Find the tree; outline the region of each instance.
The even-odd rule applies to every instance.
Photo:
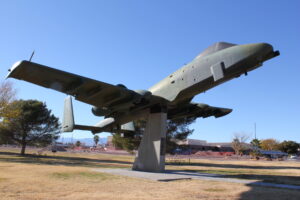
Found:
[[[189,129],[188,126],[194,122],[196,118],[183,119],[169,120],[168,120],[167,124],[166,143],[166,153],[170,153],[177,147],[176,140],[181,140],[186,139],[189,135],[193,133],[193,130]],[[113,139],[112,141],[115,146],[122,149],[132,152],[133,150],[137,150],[139,145],[142,138],[142,135],[145,130],[146,125],[146,121],[144,120],[138,120],[134,121],[135,130],[136,129],[134,133],[125,133],[123,134],[117,133],[113,135]]]
[[[75,145],[76,147],[80,147],[81,146],[81,142],[79,140],[77,141],[76,141]]]
[[[261,147],[261,141],[255,138],[256,139],[254,139],[249,143],[251,144],[253,148],[251,152],[250,153],[251,156],[256,158],[258,161],[259,157],[260,155],[261,157],[261,154],[259,150]]]
[[[19,114],[18,110],[15,110],[8,108],[8,106],[15,98],[16,94],[16,90],[12,88],[14,87],[13,86],[11,82],[5,81],[0,84],[0,119],[3,120],[3,118],[9,116],[7,117],[16,116]],[[9,138],[5,137],[5,134],[0,134],[0,144],[10,144],[15,143]],[[0,125],[2,125],[1,123]]]
[[[53,140],[57,139],[60,131],[60,125],[58,121],[58,118],[51,114],[51,110],[48,110],[45,103],[35,100],[18,100],[11,103],[7,106],[8,109],[19,110],[19,114],[14,116],[8,115],[4,115],[0,128],[0,135],[1,135],[16,143],[21,145],[21,155],[25,154],[26,145],[45,146],[51,144]]]
[[[232,147],[237,155],[240,155],[241,152],[245,150],[246,146],[245,145],[246,141],[250,138],[249,137],[247,134],[243,133],[235,133],[234,136],[232,143]]]
[[[3,107],[14,100],[16,95],[16,91],[13,87],[12,83],[8,81],[7,81],[0,83],[0,105],[1,109]]]
[[[135,129],[135,131],[134,133],[130,132],[120,133],[116,133],[113,135],[112,142],[113,143],[115,147],[126,150],[127,151],[132,153],[133,150],[137,150],[141,140],[143,132],[144,132],[146,124],[146,121],[144,120],[136,120],[134,121],[133,121]]]
[[[0,83],[0,118],[2,118],[6,116],[14,116],[18,115],[18,111],[10,108],[8,108],[8,106],[11,102],[15,100],[16,92],[16,91],[13,87],[12,83],[7,81]]]
[[[126,150],[127,151],[131,153],[134,151],[132,150],[137,150],[138,148],[139,142],[140,144],[141,139],[134,136],[134,134],[127,135],[127,136],[117,133],[113,135],[112,143],[113,143],[115,147]]]
[[[277,140],[270,138],[271,139],[266,139],[261,141],[261,148],[264,150],[279,150],[279,145],[278,147],[279,143]]]
[[[167,126],[166,143],[166,151],[167,153],[171,153],[176,149],[178,145],[177,145],[176,141],[181,140],[185,140],[188,136],[192,134],[194,130],[189,128],[189,124],[190,125],[195,122],[196,118],[180,118],[182,119],[168,120]]]
[[[300,145],[294,141],[284,141],[278,145],[278,149],[286,153],[291,154],[295,154],[297,153],[299,148],[300,148]]]
[[[261,141],[255,138],[256,139],[254,139],[249,143],[256,149],[261,148]]]
[[[99,136],[98,135],[94,135],[94,139],[93,137],[95,144],[96,147],[99,141]]]

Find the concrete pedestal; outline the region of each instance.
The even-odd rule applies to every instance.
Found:
[[[167,114],[164,112],[158,111],[160,112],[150,112],[147,118],[147,122],[145,131],[136,156],[135,161],[133,165],[133,170],[152,172],[163,172],[165,168],[165,160],[166,134],[167,126],[166,128],[167,118]]]

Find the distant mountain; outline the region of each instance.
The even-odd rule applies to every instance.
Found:
[[[94,139],[92,138],[73,138],[73,139],[70,137],[62,137],[58,139],[57,142],[68,143],[76,143],[76,141],[81,141],[79,142],[83,143],[88,146],[93,146],[94,144]],[[107,138],[99,138],[99,143],[97,144],[106,144],[107,142]]]

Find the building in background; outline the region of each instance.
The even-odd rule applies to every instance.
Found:
[[[190,152],[193,153],[199,151],[209,151],[226,152],[234,152],[234,150],[231,145],[231,141],[230,143],[206,143],[208,142],[204,140],[190,139],[187,139],[183,140],[179,140],[175,141],[179,146],[180,149],[192,151]]]

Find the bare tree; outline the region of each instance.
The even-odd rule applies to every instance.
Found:
[[[237,155],[240,155],[241,154],[244,149],[245,151],[245,145],[246,141],[250,138],[249,137],[247,134],[243,133],[235,133],[232,141],[232,147]]]
[[[17,111],[15,110],[8,109],[8,105],[13,101],[15,100],[16,92],[17,91],[13,88],[13,84],[11,82],[7,81],[0,83],[0,118],[2,118],[6,116],[15,116],[17,113]]]
[[[7,81],[0,83],[0,100],[1,104],[3,102],[7,102],[7,103],[12,101],[14,100],[16,95],[16,91],[13,87],[13,84],[11,82]]]

